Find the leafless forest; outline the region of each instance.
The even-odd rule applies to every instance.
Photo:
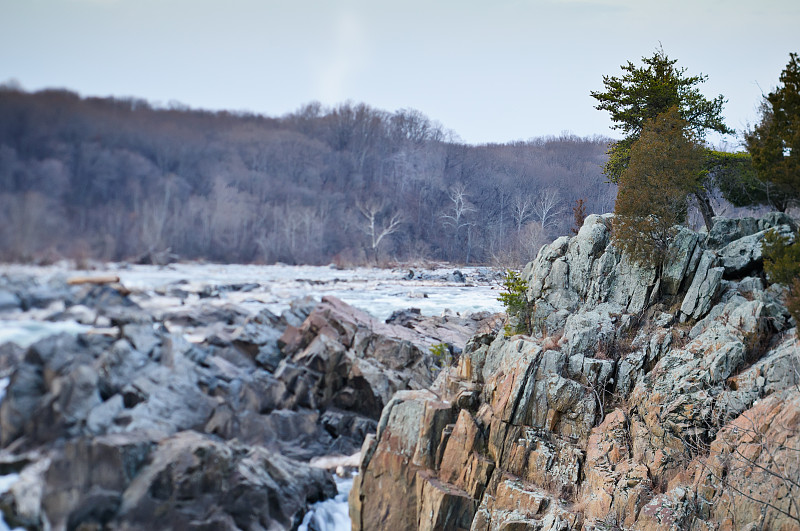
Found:
[[[0,260],[44,262],[59,258],[118,260],[146,260],[165,256],[226,262],[340,263],[344,264],[394,261],[447,260],[458,263],[519,263],[530,258],[543,242],[569,230],[573,223],[573,204],[583,198],[587,213],[612,211],[616,190],[601,174],[608,138],[579,138],[568,134],[507,144],[469,146],[417,111],[386,112],[361,104],[346,103],[331,109],[313,103],[280,118],[243,113],[197,111],[176,104],[159,109],[142,100],[85,98],[61,89],[29,93],[7,86],[0,89]]]

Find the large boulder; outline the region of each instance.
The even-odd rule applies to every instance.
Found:
[[[768,230],[761,230],[756,233],[740,238],[729,243],[719,250],[719,260],[727,278],[744,276],[760,268],[762,261],[762,242]],[[794,239],[794,231],[790,225],[782,225],[769,230],[774,230],[780,235],[788,238],[791,243]]]
[[[710,308],[717,294],[725,270],[724,267],[716,267],[718,256],[712,251],[707,250],[702,254],[695,274],[681,305],[682,320],[689,318],[697,319],[706,314]]]
[[[376,436],[367,438],[362,449],[362,463],[350,494],[350,514],[354,529],[374,529],[413,530],[418,528],[417,507],[417,472],[420,468],[413,460],[419,444],[431,445],[442,434],[429,432],[429,436],[423,443],[419,437],[423,419],[428,408],[439,409],[436,397],[428,391],[399,391],[383,411]]]
[[[0,443],[5,446],[24,435],[28,445],[52,441],[66,434],[77,434],[82,429],[89,411],[101,402],[98,390],[99,377],[93,364],[100,351],[111,343],[103,338],[75,337],[66,333],[46,338],[29,347],[23,359],[11,376],[5,398],[0,406]]]
[[[441,363],[429,351],[434,344],[446,343],[461,351],[469,337],[482,323],[470,317],[406,318],[399,324],[381,322],[333,297],[325,297],[299,327],[288,326],[278,342],[284,357],[275,373],[276,377],[284,383],[290,395],[286,399],[291,406],[324,409],[331,407],[355,412],[376,419],[395,392],[408,389],[423,389],[432,385]]]
[[[335,495],[335,484],[325,472],[256,447],[247,447],[219,442],[195,432],[183,432],[161,442],[152,452],[147,463],[122,493],[115,523],[122,529],[144,529],[153,525],[153,514],[159,514],[158,525],[163,528],[206,529],[289,529],[299,525],[308,503]]]
[[[86,529],[107,528],[135,530],[154,529],[296,529],[309,503],[335,495],[335,485],[327,473],[260,447],[228,443],[189,430],[158,441],[153,432],[133,432],[70,440],[63,448],[52,451],[51,455],[27,466],[21,473],[21,478],[4,497],[3,504],[14,509],[10,522],[37,528],[68,529]]]

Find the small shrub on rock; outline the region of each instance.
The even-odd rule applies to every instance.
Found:
[[[767,232],[762,242],[762,254],[764,261],[764,269],[770,282],[784,284],[790,287],[784,301],[791,316],[795,319],[796,323],[800,324],[800,231],[794,235],[794,242],[790,243],[791,237],[782,235],[773,229]]]
[[[447,343],[438,343],[431,346],[429,350],[432,355],[433,356],[438,367],[444,367],[451,364],[453,357],[451,352],[450,347]]]
[[[573,205],[574,226],[571,230],[571,234],[577,235],[582,227],[587,216],[585,200],[581,198],[576,200],[574,207]]]
[[[790,237],[783,235],[772,229],[766,233],[762,243],[762,254],[764,261],[764,268],[770,282],[791,285],[800,275],[800,231],[796,234],[792,244]]]
[[[507,270],[506,275],[502,282],[503,293],[497,298],[504,306],[510,321],[505,325],[504,330],[506,337],[516,334],[524,334],[531,335],[533,327],[533,307],[529,302],[526,295],[529,286],[519,273],[511,270]]]
[[[790,291],[786,298],[785,302],[790,315],[794,318],[797,325],[800,326],[800,279],[795,279],[792,284]]]

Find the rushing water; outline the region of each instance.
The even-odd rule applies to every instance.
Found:
[[[348,511],[348,496],[353,484],[353,477],[341,478],[335,476],[338,494],[333,498],[316,503],[311,506],[303,521],[300,526],[298,531],[349,531],[351,528],[351,523]]]
[[[447,309],[455,312],[502,311],[502,306],[497,300],[498,286],[492,269],[473,267],[459,268],[467,283],[447,281],[455,268],[423,270],[424,278],[409,279],[409,269],[358,268],[341,270],[328,266],[246,265],[196,264],[172,264],[166,267],[112,264],[94,271],[76,271],[54,266],[42,267],[15,265],[0,265],[0,274],[33,276],[43,281],[74,276],[117,275],[125,287],[132,290],[134,300],[147,309],[155,311],[202,302],[212,304],[232,303],[256,312],[265,307],[277,314],[286,309],[294,298],[309,296],[319,299],[322,295],[333,295],[383,321],[396,310],[418,307],[423,315],[438,315]],[[170,287],[179,287],[192,295],[187,299],[178,299],[168,294]],[[204,287],[220,289],[214,298],[197,299]],[[231,285],[252,285],[246,290],[228,289]]]
[[[75,334],[91,329],[89,327],[72,321],[58,322],[54,322],[30,320],[0,320],[0,344],[8,342],[13,342],[24,348],[26,348],[36,342],[50,335],[65,332]]]

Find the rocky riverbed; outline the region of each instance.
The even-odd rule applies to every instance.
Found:
[[[323,456],[348,456],[358,452],[366,435],[376,432],[379,414],[397,391],[435,387],[434,380],[456,358],[476,330],[494,331],[501,321],[490,312],[497,308],[496,272],[486,269],[431,271],[343,271],[320,268],[179,265],[167,268],[112,265],[90,272],[11,266],[0,267],[0,375],[8,382],[0,407],[0,471],[11,483],[0,497],[0,507],[9,525],[38,529],[289,529],[298,527],[311,504],[337,495],[331,472],[317,465]],[[444,342],[449,348],[436,356],[431,347]]]

